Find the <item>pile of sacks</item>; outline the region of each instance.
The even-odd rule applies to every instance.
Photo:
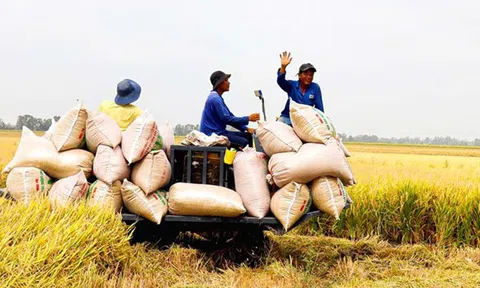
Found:
[[[270,210],[270,194],[268,185],[266,180],[267,172],[267,160],[265,154],[257,152],[252,147],[247,147],[243,151],[239,151],[236,155],[233,164],[235,184],[235,190],[220,186],[204,184],[180,183],[176,183],[171,186],[168,193],[168,210],[170,214],[177,215],[206,216],[237,217],[246,213],[251,216],[262,218],[266,216]]]
[[[266,162],[263,152],[257,159],[257,153],[251,148],[245,150],[245,158],[239,155],[235,163],[238,171],[245,171],[247,178],[237,175],[239,180],[246,182],[240,194],[228,188],[212,185],[177,183],[171,186],[168,192],[162,190],[170,181],[172,171],[168,157],[170,153],[170,146],[174,144],[174,133],[172,127],[167,123],[159,129],[152,116],[146,112],[137,118],[123,133],[115,122],[104,113],[87,110],[81,102],[64,115],[41,137],[24,127],[19,145],[13,159],[8,163],[3,172],[8,173],[7,182],[7,190],[11,196],[19,202],[27,203],[37,197],[47,196],[54,207],[64,207],[70,203],[86,200],[88,204],[106,206],[120,213],[123,208],[155,223],[159,224],[168,212],[175,215],[238,217],[247,211],[240,196],[255,197],[251,192],[257,183],[248,180],[251,155],[262,168],[263,174],[257,178],[257,182],[262,182],[269,202],[268,188],[265,180],[266,172]],[[264,216],[269,212],[269,204],[259,207],[254,203],[247,202],[247,207],[253,211],[253,215]]]
[[[63,206],[69,203],[85,200],[92,205],[108,206],[118,212],[124,207],[133,212],[159,223],[167,208],[165,193],[160,190],[170,182],[171,166],[168,158],[170,147],[174,142],[173,128],[167,123],[162,127],[158,128],[152,115],[146,112],[137,118],[123,133],[115,121],[102,112],[88,111],[81,102],[61,117],[58,122],[53,124],[41,138],[27,128],[23,127],[21,139],[14,157],[2,171],[7,174],[7,191],[17,201],[27,203],[38,196],[47,196],[54,207]]]
[[[119,212],[124,208],[159,225],[166,214],[200,216],[236,217],[246,214],[262,219],[271,211],[287,231],[311,208],[311,202],[320,210],[338,219],[349,198],[345,187],[356,183],[346,156],[350,156],[343,144],[335,139],[336,134],[334,126],[326,115],[317,109],[291,101],[290,112],[293,128],[280,122],[260,122],[256,133],[266,153],[258,152],[250,146],[236,153],[233,163],[235,190],[215,185],[184,183],[174,183],[168,192],[162,189],[169,184],[172,172],[169,161],[170,147],[174,142],[173,128],[167,123],[159,129],[153,117],[147,112],[138,117],[123,134],[115,122],[104,113],[89,111],[80,103],[64,115],[41,138],[24,126],[19,145],[14,157],[2,172],[9,173],[7,180],[7,191],[18,201],[27,203],[37,196],[47,195],[54,206],[64,206],[68,203],[86,200],[88,204],[107,206]],[[271,187],[277,188],[271,195]]]
[[[270,206],[271,211],[287,230],[295,224],[303,215],[309,211],[312,201],[316,208],[323,212],[327,213],[338,219],[347,202],[352,202],[344,186],[353,186],[356,182],[347,159],[351,155],[341,142],[336,140],[336,132],[331,120],[321,111],[311,106],[299,104],[290,99],[290,117],[293,128],[281,122],[260,122],[257,131],[258,137],[266,154],[270,157],[268,164],[268,174],[267,178],[272,186],[279,188],[272,196]]]

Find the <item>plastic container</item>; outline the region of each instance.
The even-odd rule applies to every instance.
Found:
[[[231,150],[226,150],[225,153],[224,159],[224,163],[228,165],[232,165],[235,158],[236,153],[237,151],[233,148],[229,149]]]

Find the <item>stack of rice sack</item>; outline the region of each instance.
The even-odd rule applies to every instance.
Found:
[[[245,213],[246,209],[239,194],[231,189],[212,185],[178,183],[172,186],[168,193],[161,189],[169,183],[171,176],[171,168],[169,160],[170,146],[174,144],[174,134],[172,126],[167,122],[159,128],[151,114],[146,112],[139,116],[123,133],[113,119],[103,113],[87,110],[81,102],[50,127],[43,137],[39,137],[27,128],[23,128],[22,136],[14,158],[3,171],[9,174],[7,180],[7,189],[16,200],[26,203],[37,196],[48,196],[54,206],[64,206],[70,203],[83,200],[92,205],[108,206],[118,212],[124,207],[130,212],[159,224],[168,211],[175,215],[235,217]],[[247,178],[253,173],[248,168],[252,154],[258,167],[262,173],[255,176],[257,181],[262,180],[266,188],[265,176],[267,172],[265,156],[257,158],[256,151],[250,150],[244,157],[240,156],[235,165],[246,171]],[[239,176],[244,193],[251,202],[248,206],[254,214],[262,217],[268,212],[270,199],[263,197],[261,206],[250,192],[252,184]]]
[[[144,113],[133,122],[123,134],[121,147],[123,155],[131,169],[131,177],[123,179],[121,190],[121,194],[126,208],[131,212],[150,220],[159,225],[162,219],[166,214],[168,209],[166,197],[166,192],[159,190],[169,183],[171,174],[171,168],[166,153],[162,150],[156,150],[155,145],[158,145],[158,128],[153,118],[150,114]]]
[[[344,186],[353,186],[356,182],[346,156],[350,156],[342,143],[337,141],[335,128],[329,118],[321,111],[313,107],[296,103],[290,100],[290,116],[293,128],[281,122],[260,122],[257,130],[257,134],[264,150],[270,158],[268,164],[269,176],[274,184],[280,189],[272,196],[270,208],[275,216],[282,224],[287,231],[292,226],[310,209],[311,201],[321,211],[329,214],[338,219],[349,198]]]
[[[162,129],[168,144],[163,143],[163,137],[159,137],[159,130],[151,114],[145,113],[138,117],[123,134],[115,121],[103,113],[87,110],[81,102],[50,127],[42,138],[23,126],[22,136],[14,157],[2,172],[9,173],[7,180],[7,190],[18,201],[26,203],[38,196],[48,196],[54,206],[64,206],[68,203],[85,200],[92,205],[108,206],[118,212],[125,206],[128,210],[159,224],[168,209],[164,193],[157,191],[167,185],[170,179],[171,169],[166,152],[174,142],[173,128],[167,123]]]
[[[88,190],[87,178],[91,176],[93,168],[94,154],[83,149],[85,142],[86,123],[88,116],[87,111],[81,102],[61,117],[57,123],[53,123],[48,132],[42,137],[38,136],[24,126],[19,145],[13,158],[2,171],[9,174],[7,178],[7,190],[16,200],[27,203],[34,198],[47,195],[55,205],[59,205],[84,198]]]
[[[262,219],[270,212],[270,193],[266,177],[268,173],[267,162],[267,158],[265,154],[260,152],[256,152],[255,148],[247,147],[241,151],[237,152],[233,163],[235,186],[235,190],[240,196],[248,214],[248,215]]]
[[[246,210],[240,196],[236,191],[220,186],[205,184],[187,183],[179,182],[171,186],[168,193],[168,210],[171,215],[202,216],[235,217],[245,214]]]
[[[257,191],[261,194],[265,192],[266,183],[265,178],[267,170],[265,157],[258,155],[251,147],[242,152],[238,152],[233,163],[234,167],[235,181],[237,187],[237,191],[224,187],[215,185],[179,182],[172,185],[169,190],[168,195],[168,212],[173,215],[196,216],[237,217],[247,212],[247,210],[257,217],[263,217],[268,213],[269,205],[268,188],[266,189],[267,197],[259,197],[253,192]],[[264,186],[257,187],[256,184],[263,181]],[[263,202],[267,201],[266,206]]]
[[[171,186],[168,197],[168,209],[170,214],[177,215],[207,216],[230,217],[238,217],[245,213],[253,217],[262,218],[268,214],[270,209],[270,195],[267,180],[266,182],[267,170],[267,161],[265,153],[256,152],[252,147],[248,147],[241,151],[237,152],[233,164],[235,184],[235,191],[228,188],[214,185],[210,185],[189,183],[177,183]]]

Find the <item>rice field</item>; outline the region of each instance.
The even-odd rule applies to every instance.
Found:
[[[267,233],[273,245],[261,268],[237,267],[219,271],[214,269],[208,255],[193,249],[177,247],[161,251],[142,244],[130,245],[125,240],[131,230],[107,212],[93,212],[88,208],[74,209],[50,216],[50,207],[47,202],[18,208],[0,198],[0,218],[12,219],[0,227],[0,251],[9,257],[0,262],[0,287],[30,286],[36,282],[39,286],[60,287],[66,283],[72,286],[107,287],[374,287],[479,287],[480,281],[480,147],[455,147],[345,143],[353,155],[349,160],[358,183],[355,187],[347,188],[354,202],[351,208],[345,211],[338,222],[325,215],[303,225],[282,237]],[[19,132],[0,132],[0,168],[12,157],[19,139]],[[30,225],[28,219],[42,219],[40,225]],[[4,176],[0,176],[0,188],[4,185]],[[110,234],[90,233],[111,230]],[[83,229],[60,229],[65,226]],[[89,219],[84,224],[78,219]]]
[[[450,156],[456,153],[445,148],[445,155],[427,155],[357,152],[350,160],[358,185],[349,189],[349,194],[356,203],[342,215],[341,220],[335,223],[328,217],[321,217],[313,226],[311,234],[321,233],[333,236],[357,239],[372,235],[379,235],[384,239],[394,243],[419,243],[461,246],[466,245],[479,246],[480,235],[480,157],[466,156]]]
[[[14,156],[16,145],[17,147],[20,137],[20,132],[16,131],[6,131],[0,130],[0,165],[4,165]]]
[[[395,144],[369,143],[348,143],[349,148],[354,151],[359,152],[385,153],[402,154],[427,155],[457,156],[465,156],[480,157],[480,147],[468,146],[453,146],[427,145]]]
[[[480,248],[461,248],[406,244],[398,246],[381,240],[377,237],[366,238],[354,241],[333,237],[293,235],[277,236],[266,232],[272,246],[260,267],[250,268],[245,266],[216,269],[211,256],[198,250],[174,246],[164,251],[145,244],[130,245],[129,240],[130,228],[119,220],[112,211],[87,206],[83,203],[54,211],[47,200],[40,200],[27,205],[19,204],[0,198],[0,217],[7,220],[0,227],[0,287],[199,287],[405,287],[478,287],[480,283]]]

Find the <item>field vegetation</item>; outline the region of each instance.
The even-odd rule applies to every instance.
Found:
[[[326,215],[306,223],[283,237],[267,233],[271,246],[260,267],[217,267],[212,255],[198,250],[176,245],[168,250],[160,250],[145,243],[130,245],[129,240],[131,229],[110,212],[81,205],[74,208],[53,211],[46,200],[23,206],[0,198],[0,218],[5,220],[0,229],[0,253],[5,256],[0,260],[0,287],[23,287],[27,286],[58,287],[72,286],[97,287],[383,287],[478,287],[480,283],[480,148],[345,143],[354,156],[349,159],[358,184],[348,190],[354,202],[351,208],[345,211],[338,222]],[[0,169],[13,155],[19,134],[4,135],[0,130]],[[5,174],[0,179],[0,187],[4,186]]]

